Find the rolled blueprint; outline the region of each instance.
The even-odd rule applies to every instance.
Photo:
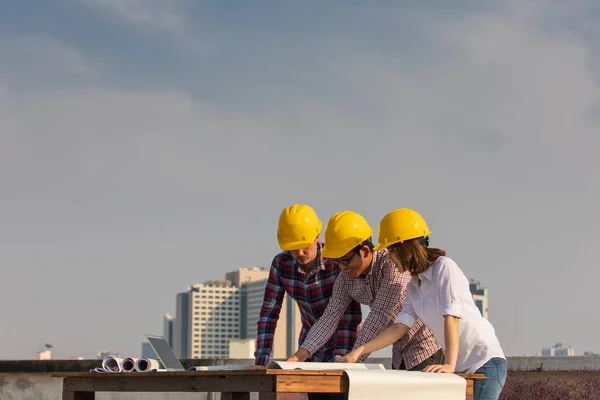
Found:
[[[136,362],[140,359],[136,358],[133,358],[129,357],[131,358],[127,358],[122,361],[121,366],[122,372],[132,372],[136,370],[135,367]]]
[[[159,366],[159,361],[155,359],[145,358],[139,358],[135,363],[135,370],[139,372],[149,372],[152,370],[158,370],[160,365]]]
[[[108,356],[103,359],[102,364],[102,368],[108,372],[122,372],[122,366],[123,358],[110,356]]]

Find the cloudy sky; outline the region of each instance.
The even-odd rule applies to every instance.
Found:
[[[175,311],[175,295],[192,284],[222,277],[238,267],[268,266],[278,250],[275,231],[280,210],[292,203],[312,204],[325,223],[334,212],[349,209],[362,213],[375,229],[386,212],[402,206],[417,209],[430,224],[432,245],[446,249],[468,276],[481,281],[489,290],[489,315],[507,355],[534,354],[559,341],[573,345],[576,352],[599,351],[596,289],[600,273],[593,259],[599,246],[600,162],[595,154],[600,148],[600,6],[592,1],[451,2],[433,1],[417,5],[411,2],[314,1],[68,0],[6,1],[0,12],[0,307],[0,358],[31,358],[44,341],[55,345],[54,357],[93,356],[101,349],[137,356],[145,333],[162,333],[162,314]]]

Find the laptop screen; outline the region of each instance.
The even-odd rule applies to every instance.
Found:
[[[180,370],[184,368],[181,363],[172,350],[168,344],[163,338],[153,337],[146,337],[159,357],[163,365],[167,369],[175,369]]]

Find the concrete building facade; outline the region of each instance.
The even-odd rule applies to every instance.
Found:
[[[227,358],[229,354],[229,340],[239,338],[240,332],[240,292],[238,287],[234,286],[227,280],[219,281],[215,280],[191,286],[189,291],[190,305],[190,321],[188,325],[189,353],[189,358]]]
[[[575,356],[573,347],[567,344],[563,343],[556,343],[554,346],[548,347],[542,349],[542,356],[556,356],[560,357],[571,356]]]
[[[474,301],[476,305],[480,311],[483,318],[488,319],[488,289],[482,286],[481,282],[470,279],[470,291],[472,295]]]
[[[163,320],[163,336],[171,348],[175,347],[174,346],[174,336],[175,322],[175,318],[168,313],[164,315]]]
[[[277,358],[286,358],[297,350],[297,341],[301,328],[300,312],[295,301],[285,294],[275,332],[273,344],[273,350],[272,357]],[[241,287],[246,300],[244,316],[244,335],[242,338],[257,339],[258,328],[257,324],[264,298],[264,293],[267,279],[259,281],[246,283]]]
[[[189,340],[188,333],[189,329],[190,309],[189,305],[190,301],[189,293],[187,291],[176,294],[176,314],[173,329],[173,338],[171,347],[178,358],[189,358]]]
[[[270,270],[255,267],[253,268],[241,268],[225,274],[226,280],[215,280],[190,286],[187,291],[177,294],[175,318],[168,314],[164,316],[164,336],[179,358],[223,358],[230,357],[229,341],[237,339],[253,339],[254,347],[257,336],[257,324],[263,302],[265,288]],[[298,305],[286,294],[281,308],[274,339],[273,358],[286,358],[297,350],[297,340],[302,327]],[[245,341],[246,346],[251,342]]]

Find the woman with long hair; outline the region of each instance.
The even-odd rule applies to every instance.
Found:
[[[445,364],[429,365],[422,371],[437,373],[473,373],[484,374],[486,378],[474,381],[474,400],[497,400],[505,383],[507,372],[506,359],[493,327],[481,314],[474,302],[470,292],[468,279],[455,262],[441,249],[429,247],[429,229],[423,218],[414,210],[402,208],[390,212],[382,220],[379,227],[378,244],[375,249],[389,248],[390,257],[400,271],[409,271],[412,277],[407,286],[407,297],[393,324],[373,339],[344,356],[340,361],[350,363],[355,362],[362,354],[371,353],[386,347],[403,337],[418,317],[431,330],[445,352]]]

